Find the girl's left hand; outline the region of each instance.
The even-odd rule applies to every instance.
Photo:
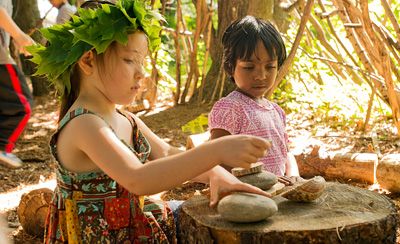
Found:
[[[16,43],[20,53],[25,54],[23,55],[28,56],[32,55],[24,48],[27,46],[34,45],[35,43],[32,38],[28,35],[22,32],[19,35],[14,38],[14,39]]]
[[[214,175],[210,177],[210,207],[216,206],[220,199],[229,194],[233,192],[247,192],[262,195],[267,197],[271,197],[271,195],[256,187],[242,182],[234,176],[227,171],[221,168],[218,174]]]
[[[287,186],[288,186],[292,185],[297,182],[301,182],[305,180],[302,177],[298,176],[278,176],[278,182],[285,184]]]

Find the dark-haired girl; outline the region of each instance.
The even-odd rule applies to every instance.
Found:
[[[288,137],[285,130],[286,120],[284,111],[274,102],[268,100],[263,96],[273,87],[279,69],[286,58],[286,50],[280,34],[270,22],[251,16],[247,16],[232,23],[224,33],[222,41],[224,49],[224,69],[231,81],[235,83],[237,88],[227,96],[215,103],[209,116],[209,125],[211,133],[211,140],[228,135],[236,135],[241,134],[259,136],[271,141],[271,147],[267,154],[259,160],[264,164],[264,169],[279,176],[281,181],[288,183],[292,182],[288,177],[296,180],[299,173],[295,158],[288,152]]]

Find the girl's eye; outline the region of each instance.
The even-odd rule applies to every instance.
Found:
[[[253,66],[244,66],[243,69],[245,69],[250,70],[254,68]]]
[[[265,68],[270,69],[275,69],[277,67],[273,65],[269,65]]]
[[[130,59],[124,59],[124,61],[129,64],[135,63],[134,62],[134,61]]]

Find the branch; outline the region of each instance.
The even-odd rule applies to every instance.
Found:
[[[382,5],[384,8],[386,14],[389,18],[393,26],[395,31],[396,31],[397,37],[398,42],[400,42],[400,27],[396,19],[396,18],[391,10],[390,6],[386,0],[381,0]]]
[[[290,52],[287,59],[284,62],[277,75],[276,80],[272,88],[267,92],[266,97],[270,97],[283,78],[288,72],[290,66],[291,66],[295,56],[297,49],[298,48],[305,29],[307,23],[310,16],[311,10],[313,6],[314,2],[314,0],[308,0],[306,4],[297,34],[294,42]]]

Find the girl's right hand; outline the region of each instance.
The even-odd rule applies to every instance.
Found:
[[[16,42],[18,49],[19,47],[19,52],[27,56],[32,55],[24,48],[27,46],[29,46],[35,44],[35,43],[32,38],[28,35],[22,32],[19,35],[14,38],[14,39]]]
[[[271,146],[270,142],[260,137],[253,136],[247,135],[229,135],[210,141],[215,143],[216,151],[217,155],[219,155],[220,162],[232,167],[236,167],[249,168],[251,164],[256,162],[267,153]]]

